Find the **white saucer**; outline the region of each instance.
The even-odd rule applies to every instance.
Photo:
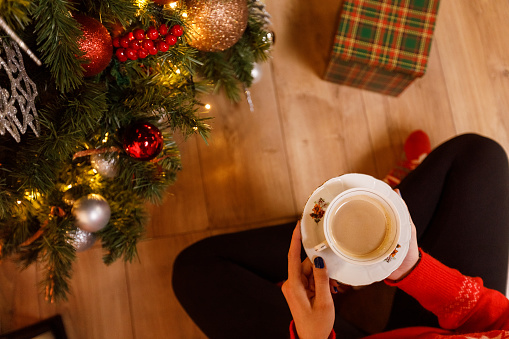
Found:
[[[400,266],[408,251],[411,234],[410,216],[407,208],[400,196],[385,183],[368,175],[352,173],[328,180],[314,191],[306,203],[302,217],[301,228],[303,245],[307,255],[312,261],[317,256],[321,256],[326,263],[330,277],[344,284],[355,286],[368,285],[386,278]],[[323,232],[323,215],[320,219],[320,214],[311,216],[314,207],[318,204],[317,209],[324,211],[335,196],[348,189],[356,187],[369,188],[375,190],[392,202],[399,213],[401,226],[400,237],[398,243],[400,247],[383,261],[370,265],[355,265],[343,260],[335,254],[330,248],[318,252],[313,248],[325,240],[325,236]],[[320,198],[324,202],[320,205]]]

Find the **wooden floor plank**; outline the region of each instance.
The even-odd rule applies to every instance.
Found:
[[[501,1],[486,3],[482,1],[465,2],[458,0],[441,2],[442,17],[448,20],[441,20],[437,26],[436,41],[439,51],[456,128],[458,133],[475,132],[489,136],[500,141],[507,146],[507,133],[504,129],[503,116],[499,115],[496,94],[502,88],[495,88],[492,83],[490,71],[488,65],[488,56],[493,52],[484,41],[490,38],[482,34],[483,28],[494,24],[489,21],[494,21],[496,17],[481,15],[478,9],[497,4],[499,10],[507,6]],[[501,32],[507,29],[507,20],[499,20]],[[503,45],[505,40],[497,41]]]
[[[30,267],[23,271],[20,270],[17,264],[9,260],[2,260],[0,263],[0,333],[3,333],[21,328],[35,323],[41,320],[39,309],[38,291],[37,284],[37,274],[35,265]]]
[[[255,111],[250,111],[248,103],[244,100],[236,104],[231,103],[224,95],[209,97],[212,104],[211,114],[215,115],[212,124],[213,130],[209,146],[199,144],[199,153],[207,203],[207,212],[212,228],[221,228],[243,224],[266,223],[284,216],[295,214],[286,155],[277,109],[269,62],[262,65],[262,78],[250,89]]]
[[[206,229],[209,227],[209,223],[206,205],[206,199],[202,179],[202,172],[199,160],[198,149],[198,144],[205,142],[198,136],[189,137],[186,141],[182,136],[176,135],[175,140],[179,146],[179,150],[181,154],[182,169],[177,175],[177,180],[175,184],[169,187],[161,204],[157,205],[148,205],[150,220],[147,226],[147,238],[160,237],[182,233],[192,232]]]
[[[509,151],[509,94],[509,58],[509,36],[507,33],[509,30],[509,23],[506,19],[509,8],[509,2],[501,0],[497,0],[494,5],[490,2],[482,1],[473,3],[473,9],[474,14],[470,18],[478,17],[480,14],[484,19],[481,24],[475,22],[478,25],[479,33],[482,38],[482,47],[485,51],[486,66],[487,74],[492,84],[494,102],[493,102],[497,116],[496,120],[499,124],[497,131],[497,140]]]
[[[122,261],[118,261],[107,267],[102,261],[103,250],[99,248],[93,248],[78,254],[78,259],[74,265],[74,270],[69,301],[51,304],[43,300],[43,296],[39,297],[41,308],[41,318],[48,318],[58,313],[62,316],[65,328],[69,338],[76,339],[102,338],[121,339],[127,339],[134,338],[132,334],[131,313],[129,302],[125,268]]]
[[[328,61],[333,35],[336,30],[337,16],[342,1],[328,1],[318,3],[283,1],[269,4],[273,7],[277,40],[274,50],[274,76],[279,100],[290,169],[292,174],[296,203],[301,209],[311,192],[319,185],[329,178],[349,172],[360,172],[375,175],[377,171],[363,98],[362,91],[323,80],[323,72]]]
[[[202,339],[206,338],[187,315],[178,302],[171,288],[171,282],[173,262],[180,251],[191,244],[211,234],[205,231],[192,234],[175,236],[170,238],[161,238],[143,242],[139,247],[140,262],[127,266],[132,304],[132,319],[134,326],[134,337],[138,339],[149,338],[171,338]]]

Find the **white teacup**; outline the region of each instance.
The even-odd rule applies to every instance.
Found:
[[[326,240],[315,247],[315,251],[321,251],[328,247],[337,255],[347,262],[359,265],[371,265],[382,261],[390,255],[397,246],[401,227],[400,220],[397,210],[393,203],[374,190],[367,188],[352,188],[341,193],[333,199],[327,208],[324,216],[323,229]]]

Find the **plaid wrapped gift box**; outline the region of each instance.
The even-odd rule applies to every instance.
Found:
[[[395,96],[399,95],[413,80],[424,75],[426,68],[440,0],[344,0],[340,18],[339,28],[335,38],[330,60],[325,76],[325,80]]]

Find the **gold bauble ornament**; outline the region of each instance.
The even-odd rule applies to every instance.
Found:
[[[224,51],[234,45],[242,36],[247,26],[248,18],[248,11],[247,0],[186,0],[188,11],[189,22],[191,23],[190,30],[190,39],[189,44],[201,51],[210,52]]]

